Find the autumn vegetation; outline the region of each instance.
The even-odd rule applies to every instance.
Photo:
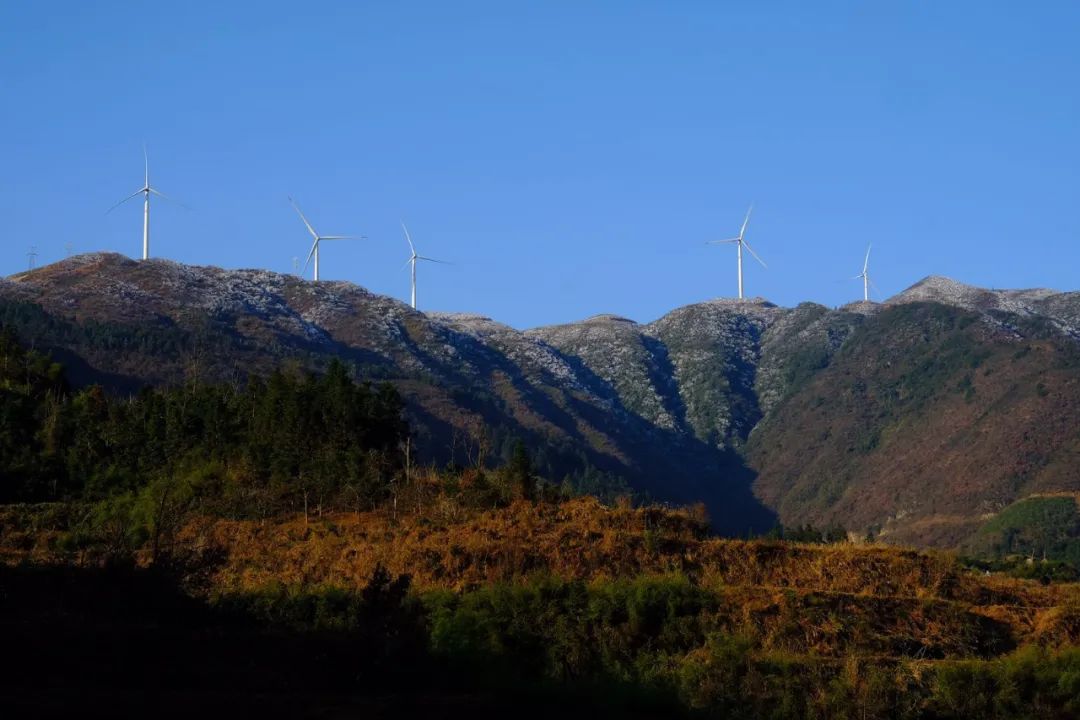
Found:
[[[803,528],[752,540],[714,538],[703,509],[641,505],[629,497],[608,504],[537,476],[527,447],[517,443],[504,461],[438,468],[416,464],[398,396],[390,386],[359,383],[342,364],[319,376],[281,373],[237,387],[192,384],[120,398],[67,387],[61,367],[0,337],[0,561],[0,610],[6,634],[2,687],[17,709],[42,714],[44,696],[120,706],[151,694],[172,698],[156,714],[186,716],[211,708],[269,716],[426,713],[430,716],[532,714],[745,718],[1072,718],[1080,714],[1080,589],[1070,583],[1031,581],[973,569],[952,556],[849,541],[844,533]]]

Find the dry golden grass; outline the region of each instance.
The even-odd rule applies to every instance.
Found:
[[[574,579],[614,578],[643,573],[681,572],[708,587],[751,586],[837,592],[873,596],[951,599],[981,605],[1057,606],[1078,593],[1073,585],[1044,586],[1001,576],[981,576],[962,569],[950,555],[878,545],[827,545],[706,538],[692,510],[608,507],[589,497],[555,504],[516,502],[507,507],[485,511],[469,510],[439,497],[420,512],[404,510],[395,518],[388,510],[258,521],[200,518],[188,524],[180,538],[185,544],[223,548],[227,559],[219,577],[224,584],[241,587],[274,579],[289,584],[336,582],[348,586],[365,582],[377,562],[394,572],[411,574],[417,587],[457,589],[542,571]],[[50,517],[35,508],[0,513],[0,552],[10,561],[51,559],[57,534]]]
[[[386,512],[335,515],[306,521],[301,516],[275,522],[208,520],[190,524],[185,533],[185,543],[224,548],[228,559],[220,574],[221,585],[239,589],[275,581],[291,584],[331,583],[359,587],[379,562],[395,573],[411,573],[416,587],[457,589],[542,572],[583,580],[623,577],[641,573],[681,572],[708,587],[744,586],[836,592],[867,596],[943,599],[985,606],[1052,607],[1077,594],[1074,586],[1049,586],[997,576],[984,577],[963,570],[950,556],[878,545],[820,545],[704,538],[688,510],[610,508],[586,497],[555,505],[515,502],[509,507],[436,521],[429,516],[449,516],[433,508],[426,516],[402,515],[396,519]]]
[[[866,545],[817,545],[704,538],[690,512],[656,509],[608,508],[591,499],[579,499],[557,505],[520,503],[449,522],[375,513],[261,523],[216,520],[190,525],[184,540],[196,546],[223,548],[226,558],[215,579],[221,591],[252,591],[269,585],[362,587],[379,562],[395,573],[409,573],[417,589],[462,589],[544,573],[586,581],[625,578],[641,574],[681,573],[717,594],[719,625],[733,631],[754,633],[762,649],[835,657],[853,651],[868,655],[946,657],[990,656],[1027,642],[1058,644],[1080,638],[1080,613],[1065,610],[1079,601],[1080,589],[1072,585],[1042,586],[1033,582],[968,572],[945,554]]]
[[[507,507],[478,513],[453,504],[429,504],[423,513],[392,515],[385,511],[269,521],[236,521],[204,517],[186,526],[179,540],[190,549],[216,549],[224,559],[213,575],[212,592],[252,592],[274,585],[305,589],[328,585],[363,588],[379,563],[395,574],[410,574],[417,590],[461,590],[543,574],[591,582],[677,572],[712,592],[714,626],[730,632],[751,634],[762,652],[807,654],[825,658],[846,656],[938,658],[991,657],[1030,642],[1056,646],[1080,642],[1080,588],[1074,585],[1052,585],[970,572],[943,553],[926,553],[880,545],[820,545],[707,538],[692,511],[651,508],[608,507],[590,498],[556,504],[516,502]],[[48,533],[39,529],[0,533],[0,548],[6,561],[49,560]]]

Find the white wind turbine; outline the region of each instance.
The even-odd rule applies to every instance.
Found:
[[[308,221],[294,200],[290,196],[289,200],[314,239],[314,242],[308,256],[304,266],[305,273],[308,266],[314,257],[314,271],[313,278],[315,282],[319,281],[320,260],[319,255],[319,247],[321,242],[325,240],[337,240],[364,239],[366,236],[319,235]]]
[[[869,290],[871,285],[873,285],[868,272],[868,265],[870,253],[873,244],[867,246],[868,247],[864,261],[863,269],[861,273],[853,277],[852,279],[863,279],[864,297],[864,303],[870,300]]]
[[[744,296],[743,287],[743,260],[742,252],[744,247],[766,270],[767,266],[761,258],[756,254],[745,240],[745,233],[752,210],[751,204],[737,237],[724,240],[710,241],[706,244],[729,244],[733,243],[737,245],[738,279],[738,298],[742,300]]]
[[[451,264],[446,261],[439,260],[432,258],[418,255],[408,230],[403,220],[402,227],[410,248],[411,254],[410,258],[406,261],[406,265],[411,265],[411,305],[414,310],[416,309],[416,266],[418,261],[426,261],[444,264]]]
[[[107,214],[127,201],[136,197],[141,194],[144,196],[143,252],[142,258],[145,260],[149,258],[149,221],[150,201],[149,199],[151,194],[170,200],[172,199],[151,186],[149,182],[148,159],[145,144],[144,146],[144,167],[145,171],[143,187],[131,195],[125,198],[110,208],[106,213]],[[181,203],[177,203],[184,207],[188,207]]]

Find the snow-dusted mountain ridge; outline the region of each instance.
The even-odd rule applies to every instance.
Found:
[[[1080,336],[1080,294],[1037,290],[985,290],[940,277],[928,277],[883,303],[854,303],[835,310],[809,302],[787,309],[760,299],[717,299],[685,306],[645,324],[611,314],[523,331],[475,314],[416,312],[404,303],[344,282],[314,283],[274,272],[190,266],[165,260],[135,261],[113,254],[95,252],[0,280],[0,318],[28,343],[53,352],[68,365],[75,382],[99,382],[125,393],[145,384],[179,383],[194,375],[203,380],[235,382],[283,368],[318,371],[334,357],[347,362],[362,378],[392,381],[406,398],[419,445],[433,462],[462,461],[467,443],[490,450],[492,463],[519,436],[536,449],[539,464],[549,476],[621,478],[653,496],[679,502],[705,500],[719,524],[769,526],[776,517],[753,493],[761,479],[743,454],[752,436],[770,430],[769,419],[865,338],[886,328],[898,338],[918,338],[909,325],[923,316],[903,310],[930,304],[978,321],[978,342],[1020,344],[1049,334],[1067,344]]]

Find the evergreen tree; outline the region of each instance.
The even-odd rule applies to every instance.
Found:
[[[253,379],[243,388],[195,383],[166,389],[145,388],[132,398],[110,397],[98,386],[72,393],[64,381],[62,368],[43,355],[24,350],[10,331],[0,330],[0,501],[48,501],[80,497],[93,500],[134,493],[159,481],[169,484],[196,472],[215,478],[206,488],[232,513],[259,515],[277,510],[297,509],[308,499],[320,508],[334,507],[348,489],[354,508],[358,500],[375,505],[384,498],[399,463],[397,447],[408,434],[401,397],[393,386],[356,383],[348,366],[334,360],[322,376],[275,372],[267,380]]]
[[[519,438],[514,445],[508,468],[511,481],[519,490],[523,498],[527,500],[533,500],[535,496],[535,480],[533,476],[532,465],[528,452],[524,443]]]

